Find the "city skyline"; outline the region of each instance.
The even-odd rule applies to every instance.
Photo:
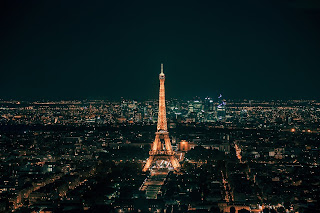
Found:
[[[257,3],[250,1],[240,1],[201,3],[192,2],[176,3],[139,3],[93,2],[89,4],[82,2],[33,2],[3,1],[2,8],[3,32],[0,36],[1,48],[0,52],[1,58],[0,68],[4,79],[0,87],[0,97],[4,99],[84,99],[93,98],[116,99],[122,97],[129,98],[156,99],[157,95],[155,75],[161,62],[165,64],[169,79],[179,79],[167,81],[168,98],[184,98],[214,96],[220,93],[231,99],[318,99],[319,84],[317,83],[320,54],[318,50],[320,46],[319,13],[319,4],[312,0],[298,1],[267,2]]]
[[[133,101],[111,102],[105,101],[33,103],[22,103],[1,101],[0,138],[1,147],[0,212],[32,212],[41,209],[46,212],[88,212],[102,211],[107,212],[177,212],[181,213],[198,211],[228,213],[271,212],[275,213],[294,212],[309,213],[319,212],[318,188],[319,182],[319,126],[320,118],[319,101],[293,101],[271,102],[260,101],[232,102],[227,104],[221,99],[217,105],[212,99],[197,100],[185,102],[175,100],[166,102],[168,106],[166,111],[164,93],[164,73],[159,74],[160,84],[159,100],[141,102]],[[167,158],[176,158],[179,171],[172,172]],[[159,159],[146,171],[153,158]],[[157,129],[155,140],[153,131]]]
[[[220,93],[217,102],[210,98],[190,101],[165,100],[165,75],[161,64],[159,95],[158,100],[140,102],[131,100],[113,102],[101,100],[89,101],[33,102],[0,101],[0,175],[0,212],[7,212],[99,212],[175,212],[179,213],[192,212],[242,213],[289,212],[311,213],[319,212],[319,143],[320,102],[315,100],[269,101],[243,101],[226,103]],[[156,129],[155,136],[151,133]]]

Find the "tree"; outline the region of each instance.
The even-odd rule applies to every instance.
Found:
[[[268,208],[264,208],[263,211],[263,213],[270,213],[270,210]]]
[[[220,213],[220,208],[217,206],[213,206],[210,208],[210,212],[215,213]]]
[[[251,212],[245,209],[242,209],[237,212],[239,213],[249,213]]]
[[[236,211],[235,207],[231,207],[230,209],[230,213],[235,213]]]

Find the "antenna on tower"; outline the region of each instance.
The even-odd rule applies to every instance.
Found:
[[[163,72],[163,63],[161,63],[161,74],[165,74]]]

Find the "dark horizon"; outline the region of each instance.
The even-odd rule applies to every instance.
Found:
[[[320,62],[320,3],[312,0],[278,1],[246,1],[209,2],[185,2],[181,3],[155,2],[142,3],[132,2],[108,2],[62,1],[48,2],[26,1],[4,1],[0,3],[1,13],[0,17],[2,29],[0,36],[0,68],[2,76],[0,99],[36,100],[97,99],[106,99],[113,100],[123,98],[144,100],[157,99],[159,86],[158,75],[160,71],[160,63],[164,62],[164,71],[166,75],[166,98],[189,99],[196,96],[205,97],[214,97],[222,93],[226,99],[286,100],[291,99],[319,99],[320,84],[318,83]]]

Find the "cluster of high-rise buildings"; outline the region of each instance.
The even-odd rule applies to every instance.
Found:
[[[265,101],[245,100],[238,101],[230,100],[226,101],[219,98],[214,99],[210,98],[194,98],[194,100],[185,101],[173,99],[166,101],[167,109],[168,126],[176,124],[174,123],[210,123],[213,125],[222,125],[231,127],[244,126],[250,128],[263,128],[268,129],[272,128],[291,129],[292,128],[303,131],[316,131],[320,117],[319,102],[314,100]],[[125,100],[118,101],[120,102],[99,100],[87,101],[67,101],[45,102],[2,101],[0,101],[0,122],[3,124],[9,123],[22,124],[69,125],[132,124],[138,123],[143,124],[152,124],[157,122],[158,118],[158,100],[143,101]]]

